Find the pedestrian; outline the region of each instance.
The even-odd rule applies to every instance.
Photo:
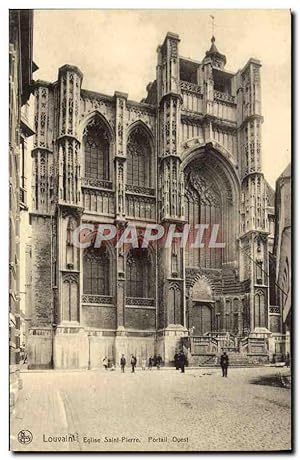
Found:
[[[142,360],[142,370],[145,370],[146,368],[146,360],[144,357]]]
[[[131,355],[131,361],[132,373],[136,372],[135,371],[135,368],[137,361],[136,357],[133,355]]]
[[[121,372],[124,373],[125,371],[126,361],[126,359],[123,353],[122,356],[120,360]]]
[[[108,368],[108,360],[106,356],[103,358],[103,365],[106,371]]]
[[[160,369],[161,364],[162,360],[161,356],[159,354],[156,358],[156,365],[157,369]]]
[[[152,370],[153,363],[153,359],[152,356],[150,356],[148,362],[148,369],[151,370]]]
[[[184,373],[185,371],[185,360],[186,362],[185,354],[182,352],[180,352],[179,355],[179,368],[181,369],[181,373]]]
[[[286,367],[290,367],[290,356],[288,352],[286,354],[285,361]]]
[[[176,369],[177,370],[178,370],[180,366],[179,365],[179,354],[176,352],[174,356],[174,361]]]
[[[222,375],[223,377],[227,377],[228,368],[229,364],[229,360],[228,356],[226,352],[224,352],[220,359],[220,363],[222,370]]]

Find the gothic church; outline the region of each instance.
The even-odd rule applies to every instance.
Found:
[[[198,61],[180,56],[180,40],[177,34],[168,32],[157,52],[156,79],[147,85],[147,97],[140,102],[130,100],[127,94],[116,91],[112,96],[84,89],[81,69],[71,65],[61,66],[56,82],[36,81],[34,88],[35,105],[31,218],[32,238],[32,305],[28,325],[28,363],[31,368],[92,368],[101,366],[104,355],[118,364],[121,354],[137,356],[138,362],[159,353],[166,364],[172,362],[175,351],[183,346],[192,361],[200,365],[224,349],[255,359],[268,360],[271,335],[281,332],[280,311],[270,306],[269,283],[269,253],[274,221],[274,206],[272,192],[262,172],[261,128],[262,124],[260,62],[252,57],[236,73],[226,69],[226,56],[219,52],[213,36],[208,52]],[[99,248],[78,249],[72,242],[72,231],[82,223],[96,224],[111,223],[122,229],[132,222],[142,229],[149,223],[174,224],[179,232],[184,224],[219,224],[225,245],[223,249],[180,247],[173,243],[170,248],[151,245],[145,249],[116,247],[108,242]]]

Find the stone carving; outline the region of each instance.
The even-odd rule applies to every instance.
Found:
[[[174,281],[170,281],[172,282],[169,282],[169,288],[170,290],[181,291],[181,287],[179,283]]]
[[[60,145],[59,152],[60,156],[59,171],[59,195],[62,200],[73,204],[77,204],[80,199],[79,184],[79,163],[78,154],[79,144],[77,140],[67,137],[65,137],[60,140]]]
[[[123,144],[124,142],[124,110],[125,104],[123,100],[124,99],[118,99],[117,104],[118,106],[117,111],[118,115],[117,134],[117,151],[118,155],[123,156],[124,154]]]
[[[180,80],[180,87],[182,91],[190,92],[198,94],[202,96],[203,96],[203,91],[202,87],[196,84],[182,80],[181,82]]]
[[[67,218],[71,217],[71,218],[75,219],[76,222],[80,221],[80,219],[82,215],[82,209],[80,208],[75,208],[62,205],[60,205],[61,215],[63,218]]]
[[[124,212],[124,164],[121,162],[119,162],[117,167],[117,171],[118,195],[118,212],[121,216]]]
[[[43,87],[39,87],[35,89],[35,111],[34,124],[35,132],[34,143],[34,147],[49,148],[48,141],[48,122],[49,124],[48,115],[48,95],[49,91],[48,88]]]
[[[187,173],[185,178],[186,186],[186,196],[191,199],[198,201],[202,204],[216,207],[220,207],[221,202],[219,194],[215,188],[211,183],[208,184],[206,180],[200,175],[200,171],[194,168]]]
[[[90,113],[96,111],[100,113],[107,121],[109,125],[113,128],[115,127],[114,112],[114,99],[108,96],[98,94],[98,93],[87,92],[86,90],[81,90],[81,118],[84,119]]]
[[[229,94],[218,91],[214,91],[214,98],[215,100],[219,100],[226,103],[231,104],[236,104],[235,97],[230,95]]]
[[[177,40],[170,40],[171,53],[171,57],[172,59],[176,59],[178,55],[178,45]]]
[[[84,177],[85,178],[81,178],[81,186],[84,187],[89,187],[102,188],[112,190],[113,186],[112,182],[110,181],[99,179]]]
[[[155,111],[152,110],[147,108],[142,107],[139,105],[130,105],[130,103],[128,103],[127,107],[128,113],[128,129],[130,129],[130,125],[129,124],[131,124],[140,120],[141,121],[154,133],[155,127]]]
[[[280,307],[278,306],[269,306],[269,313],[272,314],[280,314]]]
[[[77,273],[70,273],[72,272],[66,273],[67,272],[63,273],[63,278],[62,276],[63,283],[74,283],[78,284],[79,280],[79,274]]]
[[[137,306],[153,306],[155,305],[154,298],[148,298],[130,297],[126,297],[126,305]]]
[[[81,298],[81,302],[85,304],[100,304],[98,305],[105,304],[113,304],[113,298],[112,296],[92,295],[87,294],[83,294]]]
[[[260,71],[258,67],[254,67],[253,69],[253,73],[254,83],[259,85],[260,83]]]
[[[125,186],[126,191],[131,193],[138,194],[149,195],[154,196],[155,194],[155,190],[152,188],[145,187],[134,185],[126,184],[126,188]]]

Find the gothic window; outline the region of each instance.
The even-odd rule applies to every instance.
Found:
[[[126,297],[132,297],[147,298],[152,297],[151,292],[151,282],[150,278],[151,274],[151,264],[147,248],[145,249],[138,248],[130,250],[127,256],[126,271]]]
[[[218,242],[220,237],[220,230],[222,230],[221,198],[215,186],[205,177],[203,177],[197,169],[192,169],[186,174],[185,199],[185,216],[193,231],[193,242],[197,236],[198,232],[196,225],[201,224],[208,224],[208,228],[204,230],[201,242],[204,246],[195,248],[187,247],[186,256],[187,266],[209,268],[220,268],[222,261],[222,248],[210,248],[209,243],[210,237],[214,224],[219,224]]]
[[[257,260],[256,263],[256,278],[257,284],[262,284],[263,282],[263,261],[259,260]]]
[[[110,295],[110,261],[108,252],[106,248],[99,247],[101,248],[99,249],[88,250],[84,255],[83,262],[83,294],[104,295]]]
[[[103,180],[109,180],[109,141],[106,130],[98,119],[93,119],[86,128],[83,137],[83,146],[85,158],[85,177]]]
[[[151,147],[148,136],[142,128],[139,126],[132,130],[128,138],[127,145],[127,184],[135,186],[147,187],[151,187],[152,180],[151,173]]]
[[[174,240],[172,242],[171,265],[171,270],[172,276],[177,277],[178,275],[178,246]]]

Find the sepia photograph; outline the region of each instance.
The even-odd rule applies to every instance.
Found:
[[[9,307],[9,449],[16,452],[290,452],[292,448],[292,379],[294,359],[292,309],[292,159],[291,154],[292,14],[290,9],[10,9],[7,13],[9,24]]]

